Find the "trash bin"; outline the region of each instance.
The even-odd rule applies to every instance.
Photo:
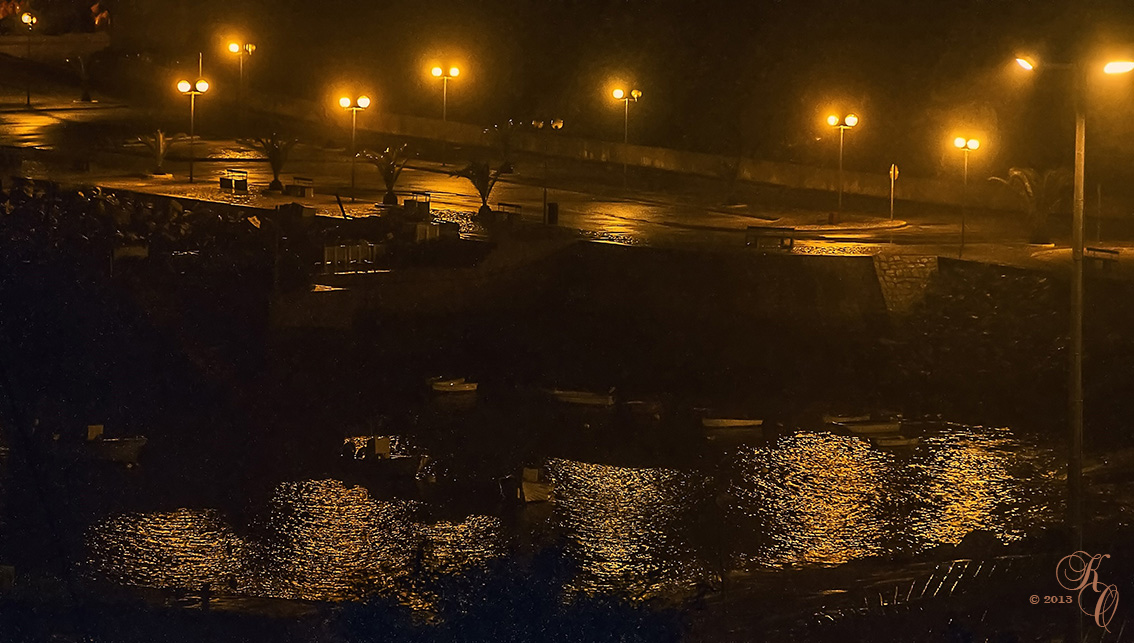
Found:
[[[549,202],[547,205],[547,209],[545,215],[545,223],[548,225],[557,225],[558,221],[559,210],[557,202]]]

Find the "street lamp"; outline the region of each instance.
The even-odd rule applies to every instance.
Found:
[[[244,82],[244,60],[246,56],[250,56],[256,49],[256,45],[251,43],[246,43],[230,42],[228,45],[228,52],[238,55],[239,65],[239,80],[237,97],[239,109],[241,125],[243,125],[244,117],[243,88]]]
[[[839,129],[838,185],[838,210],[841,214],[843,207],[843,192],[844,188],[843,169],[843,162],[844,140],[845,131],[854,127],[859,123],[859,118],[856,114],[850,113],[841,118],[836,115],[832,115],[828,116],[827,121],[828,125]]]
[[[443,121],[447,121],[447,84],[450,79],[458,77],[460,73],[460,69],[454,66],[449,68],[447,73],[441,67],[437,66],[432,68],[431,72],[433,76],[441,78],[443,82]]]
[[[1084,222],[1085,134],[1085,115],[1082,96],[1082,85],[1086,69],[1083,65],[1046,63],[1043,68],[1071,71],[1074,75],[1074,99],[1076,123],[1073,192],[1071,313],[1069,406],[1071,441],[1068,472],[1069,502],[1069,520],[1080,544],[1082,540],[1082,472],[1083,416],[1082,362],[1083,352],[1083,256],[1085,229]],[[1134,71],[1134,61],[1112,61],[1103,66],[1104,73],[1116,74]],[[1041,67],[1035,59],[1017,56],[1016,63],[1025,70],[1032,71]]]
[[[614,99],[623,101],[625,106],[624,115],[624,144],[628,144],[628,123],[629,103],[632,99],[636,103],[643,93],[640,90],[634,89],[627,93],[621,87],[613,90],[612,95]]]
[[[372,99],[362,94],[353,100],[345,96],[339,99],[339,105],[343,108],[350,111],[352,116],[351,141],[350,153],[351,155],[351,197],[353,202],[355,195],[355,175],[356,147],[355,145],[356,135],[357,113],[369,107]]]
[[[26,56],[28,65],[31,65],[31,37],[33,28],[37,22],[37,18],[30,12],[26,12],[21,15],[21,22],[27,27],[27,54]],[[29,72],[26,85],[27,94],[26,99],[26,106],[30,109],[30,95],[31,75]]]
[[[190,150],[189,173],[189,182],[192,183],[194,179],[193,168],[195,153],[194,154],[195,140],[195,100],[198,95],[203,94],[209,90],[209,83],[203,79],[198,79],[196,82],[191,84],[188,80],[182,80],[177,83],[177,89],[184,95],[188,95],[190,99]]]
[[[962,199],[961,222],[961,238],[959,256],[962,256],[965,243],[965,233],[966,211],[968,203],[967,182],[969,159],[969,152],[979,148],[980,144],[979,139],[967,139],[964,137],[956,137],[953,142],[955,147],[962,150],[964,159],[963,166],[963,186]]]

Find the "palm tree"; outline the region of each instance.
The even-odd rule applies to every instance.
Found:
[[[286,163],[290,150],[299,142],[295,139],[283,139],[276,133],[272,133],[268,138],[260,137],[252,139],[243,139],[238,142],[260,152],[266,156],[273,174],[273,181],[269,184],[268,190],[283,191],[284,187],[279,178]]]
[[[380,155],[366,150],[361,151],[358,155],[376,167],[381,175],[386,187],[383,203],[389,205],[397,205],[397,198],[394,189],[401,172],[409,159],[406,144],[388,147]]]
[[[138,136],[137,140],[146,146],[150,151],[153,156],[154,164],[154,168],[151,174],[162,175],[166,174],[163,167],[165,157],[171,145],[187,138],[186,136],[180,134],[172,136],[168,136],[160,128],[151,135]]]
[[[992,177],[988,180],[1011,187],[1020,198],[1030,224],[1030,243],[1046,243],[1050,241],[1046,226],[1048,216],[1054,212],[1066,195],[1066,191],[1071,183],[1071,173],[1065,168],[1050,169],[1042,173],[1032,168],[1009,168],[1007,178]]]
[[[482,205],[478,211],[478,216],[490,216],[492,211],[487,202],[491,192],[501,175],[514,172],[512,164],[505,160],[494,170],[487,161],[473,161],[460,170],[450,173],[450,176],[466,178],[472,183],[482,201]]]

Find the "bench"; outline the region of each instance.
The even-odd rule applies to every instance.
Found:
[[[745,237],[745,245],[760,250],[767,250],[790,252],[794,246],[795,228],[789,227],[763,226],[747,226]]]
[[[304,177],[294,176],[291,183],[285,187],[285,193],[291,196],[300,197],[310,197],[314,196],[314,180],[310,178]]]
[[[1118,250],[1094,247],[1085,247],[1083,253],[1084,259],[1090,260],[1092,264],[1104,270],[1108,270],[1113,265],[1117,262],[1120,254]]]
[[[246,192],[248,191],[248,182],[247,171],[231,169],[226,169],[220,179],[220,188],[228,190]]]
[[[501,202],[498,203],[498,210],[506,215],[506,220],[510,223],[518,220],[521,214],[521,206],[517,204]]]
[[[410,196],[403,201],[403,211],[407,216],[425,221],[431,220],[431,194],[424,192],[412,192]]]

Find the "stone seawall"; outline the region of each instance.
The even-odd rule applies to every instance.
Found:
[[[924,298],[925,290],[931,278],[938,270],[937,256],[901,255],[878,254],[874,256],[874,265],[879,285],[886,303],[887,310],[892,315],[903,315],[908,313],[913,306]]]

